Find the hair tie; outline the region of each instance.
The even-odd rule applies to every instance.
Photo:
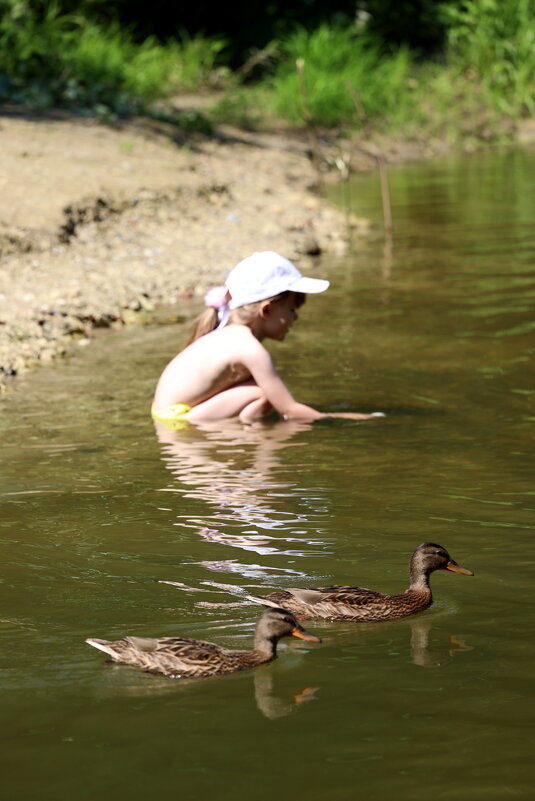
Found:
[[[221,285],[212,288],[204,295],[204,302],[206,306],[211,308],[220,309],[228,303],[228,289],[225,285]]]

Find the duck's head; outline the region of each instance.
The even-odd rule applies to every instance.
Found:
[[[446,549],[439,544],[427,542],[418,546],[413,553],[411,559],[411,575],[424,573],[427,575],[436,570],[443,569],[462,574],[472,576],[473,572],[463,567],[453,560]]]
[[[278,640],[286,636],[293,636],[311,642],[321,642],[321,639],[305,630],[298,622],[292,613],[282,608],[269,608],[264,611],[259,618],[256,625],[255,636],[255,646],[269,641],[274,647]]]

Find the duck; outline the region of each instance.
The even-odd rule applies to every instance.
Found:
[[[408,616],[424,610],[430,606],[433,600],[429,582],[431,573],[437,570],[447,570],[472,577],[473,572],[463,567],[453,560],[445,548],[435,543],[427,542],[418,546],[411,555],[409,564],[410,576],[410,585],[405,592],[398,594],[387,594],[362,587],[342,585],[314,588],[287,589],[260,596],[247,596],[249,600],[269,606],[273,606],[285,608],[301,620],[316,619],[354,621],[384,621]]]
[[[137,667],[149,672],[161,674],[173,678],[188,678],[205,677],[236,672],[248,668],[252,668],[276,659],[277,642],[283,637],[292,636],[311,642],[321,642],[320,638],[305,630],[288,610],[281,608],[269,608],[264,611],[258,619],[255,627],[254,646],[251,651],[237,650],[230,650],[216,644],[195,639],[178,637],[148,638],[133,636],[127,636],[114,642],[93,638],[84,640],[87,644],[104,652],[116,662]]]

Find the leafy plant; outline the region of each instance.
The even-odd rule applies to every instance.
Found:
[[[62,14],[57,3],[25,0],[0,0],[0,97],[43,106],[57,105],[78,108],[90,108],[105,116],[110,113],[126,113],[140,110],[153,100],[165,97],[176,91],[191,91],[209,83],[215,74],[220,80],[222,72],[216,69],[216,62],[225,45],[223,40],[177,38],[163,44],[152,37],[136,44],[129,31],[112,22],[104,28],[74,13]]]
[[[322,25],[312,33],[300,28],[280,46],[285,58],[273,76],[272,85],[275,95],[274,105],[277,111],[292,123],[303,124],[309,114],[312,122],[326,126],[349,124],[357,126],[361,120],[349,87],[357,93],[364,113],[369,118],[386,115],[393,110],[406,90],[411,68],[411,57],[406,47],[389,54],[383,53],[378,43],[366,35],[350,28]],[[304,64],[302,86],[295,64],[300,58]]]
[[[448,24],[448,54],[450,65],[463,75],[466,80],[474,85],[479,85],[489,92],[493,102],[503,114],[534,114],[535,108],[535,0],[464,0],[461,4],[448,4],[443,6],[443,12]]]

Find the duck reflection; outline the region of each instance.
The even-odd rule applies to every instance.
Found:
[[[365,623],[334,623],[330,624],[326,622],[310,621],[323,639],[324,645],[329,642],[346,643],[359,637],[379,636],[389,632],[392,636],[388,643],[390,647],[394,641],[394,635],[400,632],[400,627],[404,629],[408,628],[408,659],[413,665],[423,668],[433,668],[446,666],[458,653],[474,649],[456,634],[441,634],[436,637],[438,627],[435,625],[435,637],[433,643],[431,639],[431,632],[433,628],[433,622],[426,616],[410,620],[400,621]],[[396,650],[401,656],[402,650],[396,641]]]
[[[458,636],[450,633],[447,645],[430,647],[430,634],[432,625],[429,620],[413,621],[411,625],[410,642],[410,650],[412,663],[420,667],[427,668],[440,666],[450,661],[457,653],[473,650],[473,648],[465,644]]]
[[[184,694],[191,694],[200,691],[205,692],[207,683],[238,680],[245,696],[249,694],[252,682],[253,697],[257,708],[263,716],[269,719],[280,718],[294,713],[305,704],[316,699],[319,687],[303,687],[288,680],[284,682],[275,680],[274,665],[265,665],[255,670],[223,677],[201,678],[171,678],[147,672],[141,672],[135,668],[108,661],[103,663],[104,670],[100,671],[100,681],[94,688],[96,694],[99,699],[115,698],[119,695],[137,699]],[[296,656],[299,663],[302,649],[296,648],[291,656]]]
[[[319,555],[317,548],[326,544],[321,538],[300,536],[310,527],[310,516],[324,511],[324,501],[314,493],[309,493],[292,480],[301,465],[294,463],[286,469],[277,456],[282,449],[303,446],[304,442],[291,441],[297,434],[311,430],[310,424],[293,421],[282,421],[267,425],[245,426],[235,420],[216,424],[190,427],[175,433],[158,424],[157,432],[162,448],[162,459],[176,481],[161,490],[178,493],[185,498],[205,501],[209,513],[201,517],[180,514],[177,525],[196,529],[198,535],[206,541],[264,555],[275,553],[288,556]],[[298,506],[306,506],[305,512],[288,512],[285,499],[292,496],[298,500]]]
[[[119,695],[138,699],[197,692],[205,687],[207,679],[172,679],[147,673],[142,674],[132,668],[111,663],[106,663],[105,675],[95,691],[99,699],[115,698]],[[256,669],[253,676],[247,676],[248,687],[253,680],[253,695],[256,706],[260,713],[268,719],[277,719],[294,713],[308,702],[317,700],[318,687],[300,687],[296,685],[291,689],[277,689],[272,665]]]
[[[306,687],[292,694],[290,692],[282,693],[276,690],[273,670],[266,670],[262,668],[256,671],[254,675],[254,691],[257,708],[267,719],[276,719],[292,714],[305,703],[316,699],[319,687]]]

